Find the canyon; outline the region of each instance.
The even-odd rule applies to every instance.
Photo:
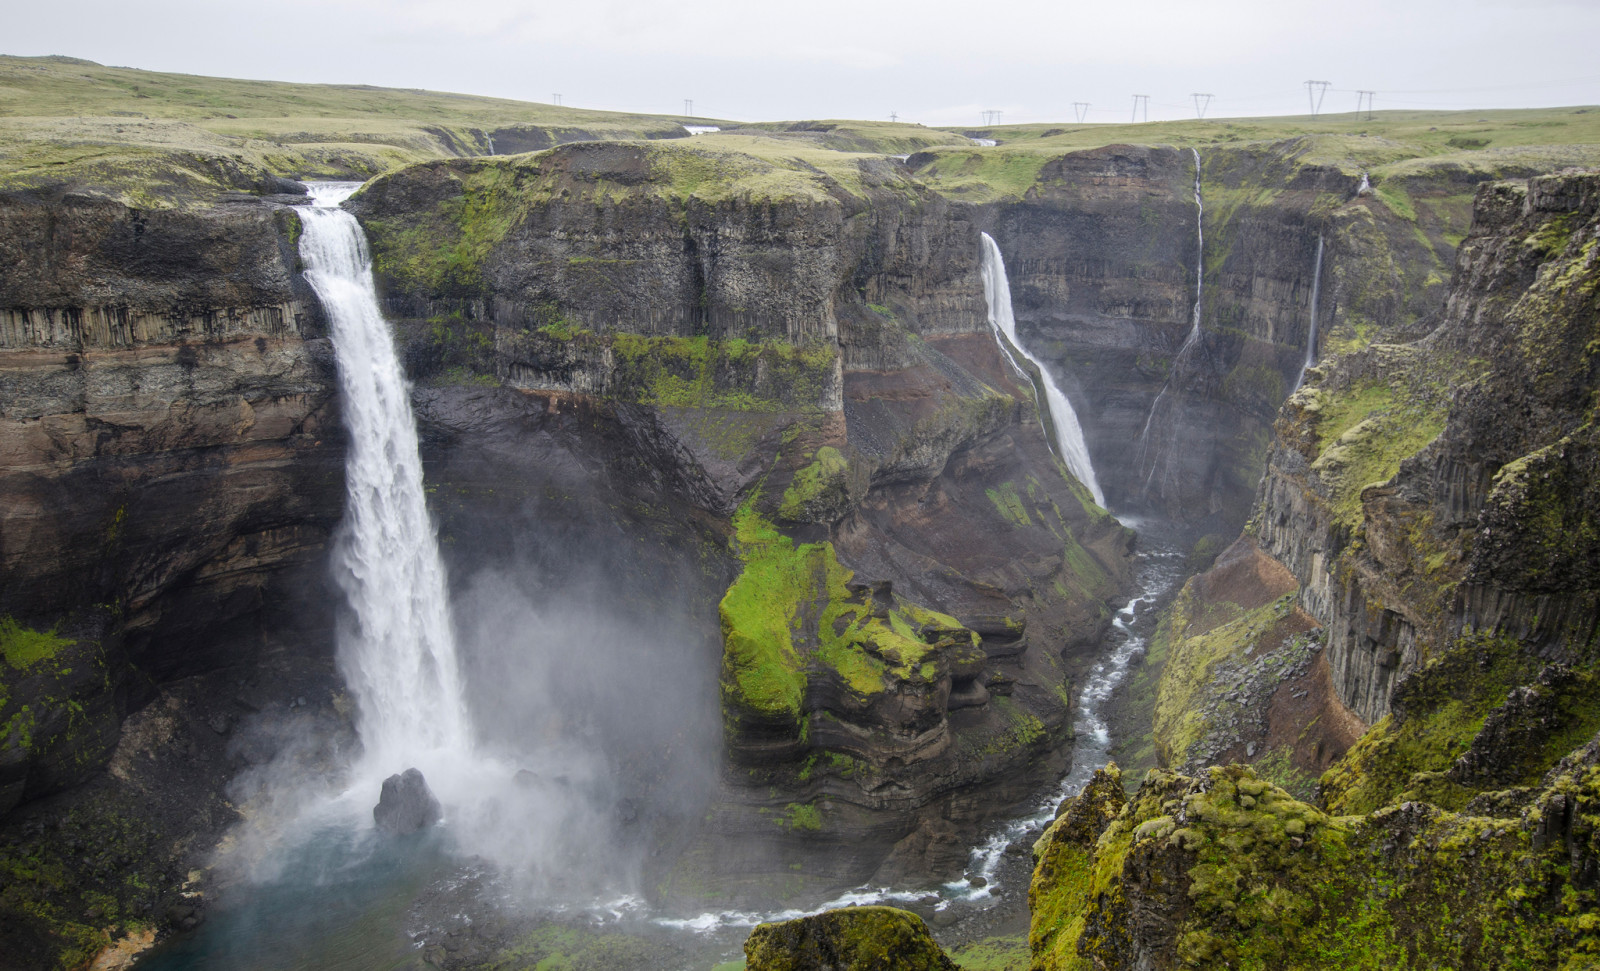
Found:
[[[337,644],[348,617],[328,559],[344,538],[350,433],[328,313],[306,279],[303,178],[366,179],[350,202],[409,387],[426,498],[443,563],[479,746],[503,754],[557,838],[504,857],[536,872],[534,899],[579,899],[621,886],[669,916],[812,908],[856,887],[933,888],[953,905],[982,892],[969,851],[1048,793],[1069,767],[1079,707],[1161,522],[1190,574],[1116,699],[1119,760],[1072,797],[1035,847],[1028,966],[1326,966],[1309,941],[1363,900],[1360,881],[1397,888],[1341,961],[1412,934],[1411,959],[1487,967],[1521,953],[1537,968],[1592,950],[1595,859],[1593,417],[1595,176],[1547,172],[1600,163],[1599,142],[1445,150],[1425,126],[1260,133],[1212,127],[1147,145],[1138,131],[973,133],[819,123],[747,126],[692,137],[668,119],[600,115],[510,126],[484,105],[400,131],[336,114],[277,155],[237,141],[225,122],[191,121],[182,146],[160,117],[95,134],[138,161],[11,167],[0,181],[0,605],[6,658],[0,705],[0,965],[80,967],[120,940],[180,937],[251,880],[250,835],[286,814],[285,775],[336,791],[362,742]],[[474,930],[419,929],[413,958],[448,967],[503,966],[529,926],[480,914]],[[1065,469],[1047,384],[1069,400],[1105,501]],[[1465,865],[1451,907],[1489,929],[1463,944],[1429,913],[1433,873]],[[985,233],[1012,298],[1015,342],[995,323]],[[90,68],[6,57],[10,72],[98,77]],[[1503,939],[1502,894],[1524,901],[1527,938]],[[36,124],[29,143],[69,152],[61,132]],[[1262,951],[1264,926],[1297,928]]]

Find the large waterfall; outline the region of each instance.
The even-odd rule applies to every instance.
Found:
[[[1073,408],[1047,368],[1021,344],[1017,336],[1008,279],[1001,252],[992,237],[983,232],[981,270],[988,306],[988,318],[1001,349],[1013,366],[1018,366],[1009,349],[1014,347],[1036,366],[1043,382],[1049,415],[1054,425],[1057,452],[1071,473],[1089,489],[1098,505],[1105,506],[1105,498],[1096,479],[1082,430]]]
[[[369,768],[383,774],[469,752],[471,740],[447,595],[446,579],[425,501],[417,435],[407,384],[376,299],[364,233],[354,217],[336,207],[360,186],[356,183],[311,184],[315,206],[299,210],[304,231],[298,246],[307,277],[327,314],[338,361],[344,423],[349,433],[346,512],[333,564],[354,618],[340,631],[339,667],[358,701],[357,723]]]
[[[1298,390],[1304,381],[1306,371],[1316,363],[1316,351],[1318,327],[1318,309],[1322,263],[1324,250],[1324,237],[1319,234],[1314,263],[1313,285],[1311,291],[1307,343],[1303,364],[1293,390]]]

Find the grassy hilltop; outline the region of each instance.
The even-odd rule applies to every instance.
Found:
[[[952,197],[975,202],[1022,197],[1034,186],[1046,161],[1072,151],[1111,145],[1247,146],[1304,139],[1295,161],[1369,172],[1382,198],[1405,215],[1407,199],[1384,188],[1414,177],[1458,172],[1507,176],[1600,163],[1600,109],[1574,108],[1440,112],[1405,111],[1278,118],[1200,120],[1121,125],[1016,125],[960,131],[865,121],[732,122],[682,116],[617,113],[422,90],[226,79],[108,67],[72,57],[0,57],[0,190],[67,188],[104,192],[143,206],[163,206],[203,200],[222,191],[270,192],[273,178],[365,178],[437,158],[515,154],[575,140],[653,140],[670,153],[687,152],[682,167],[749,169],[752,163],[830,172],[853,170],[856,161],[839,156],[927,154],[917,159],[916,177]],[[683,123],[718,124],[723,133],[687,139]],[[968,136],[994,138],[998,147],[977,148]]]

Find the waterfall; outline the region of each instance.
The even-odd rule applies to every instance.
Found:
[[[1202,188],[1202,161],[1197,149],[1191,148],[1194,164],[1193,196],[1196,208],[1196,234],[1197,250],[1195,270],[1195,292],[1191,313],[1191,328],[1173,361],[1167,380],[1153,402],[1145,423],[1137,439],[1136,469],[1143,469],[1148,463],[1148,471],[1141,491],[1146,498],[1164,462],[1170,477],[1170,456],[1158,450],[1153,455],[1149,435],[1172,384],[1172,379],[1183,372],[1202,335],[1201,329],[1204,271],[1204,241],[1203,226],[1204,210]],[[1177,448],[1176,437],[1168,445],[1168,449]]]
[[[1191,329],[1180,352],[1180,356],[1199,338],[1201,331],[1201,322],[1203,287],[1203,216],[1204,212],[1201,182],[1201,160],[1197,149],[1192,148],[1195,166],[1193,195],[1197,211],[1196,227],[1197,247],[1195,297],[1193,303],[1191,317]]]
[[[1046,401],[1042,404],[1048,411],[1055,429],[1056,451],[1071,473],[1090,490],[1096,503],[1103,507],[1107,503],[1095,476],[1082,430],[1074,410],[1047,368],[1022,345],[1017,336],[1008,280],[1002,254],[992,237],[983,232],[981,271],[988,307],[988,318],[1002,352],[1019,374],[1027,376],[1010,352],[1013,346],[1036,366],[1043,382]]]
[[[417,432],[409,401],[409,390],[376,299],[365,237],[355,217],[336,207],[359,187],[358,183],[309,184],[315,206],[299,210],[303,231],[299,245],[306,276],[327,314],[338,363],[343,419],[349,434],[346,512],[334,555],[335,571],[354,618],[341,629],[338,652],[340,670],[357,700],[357,723],[369,768],[384,775],[424,762],[447,761],[471,750],[469,723],[460,680],[445,575],[425,501]]]
[[[1310,300],[1310,314],[1306,349],[1303,364],[1293,390],[1298,390],[1304,382],[1306,371],[1315,364],[1318,320],[1318,308],[1321,270],[1324,248],[1324,237],[1319,233],[1314,264],[1313,283]]]

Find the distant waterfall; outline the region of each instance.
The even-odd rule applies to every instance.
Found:
[[[406,382],[375,295],[365,237],[355,217],[336,207],[360,186],[356,183],[310,184],[315,206],[299,210],[303,229],[299,247],[307,278],[329,318],[342,390],[341,408],[349,436],[345,519],[335,553],[335,569],[354,616],[354,624],[341,631],[338,656],[341,670],[358,701],[358,727],[370,767],[381,773],[399,772],[429,753],[467,753],[471,746],[442,563],[425,501],[417,433]]]
[[[1103,507],[1107,503],[1095,476],[1082,430],[1073,408],[1047,368],[1022,345],[1017,336],[1008,280],[1002,254],[992,237],[983,232],[981,270],[988,306],[988,318],[1003,353],[1020,374],[1025,374],[1010,352],[1013,346],[1037,367],[1045,389],[1046,407],[1054,425],[1057,452],[1071,473],[1090,490],[1096,503]]]
[[[1319,234],[1316,251],[1314,266],[1313,283],[1310,300],[1310,315],[1306,348],[1303,364],[1293,390],[1298,390],[1304,381],[1306,371],[1316,363],[1316,354],[1320,279],[1324,249],[1324,237]]]
[[[1204,270],[1204,235],[1203,230],[1204,208],[1202,188],[1202,161],[1197,149],[1191,148],[1194,161],[1193,197],[1196,208],[1196,238],[1195,291],[1191,314],[1191,328],[1173,361],[1167,380],[1153,402],[1145,423],[1137,439],[1136,470],[1146,470],[1142,492],[1146,498],[1163,467],[1170,479],[1172,470],[1169,452],[1177,446],[1176,431],[1164,450],[1159,445],[1153,450],[1149,435],[1164,404],[1170,409],[1172,405],[1167,402],[1173,379],[1185,373],[1192,355],[1200,344],[1203,300]]]
[[[1191,329],[1180,351],[1180,355],[1199,339],[1201,331],[1204,250],[1203,245],[1203,219],[1204,211],[1201,181],[1201,160],[1197,150],[1192,148],[1195,166],[1193,194],[1197,212],[1196,222],[1197,254],[1195,273],[1195,295],[1191,316]]]

